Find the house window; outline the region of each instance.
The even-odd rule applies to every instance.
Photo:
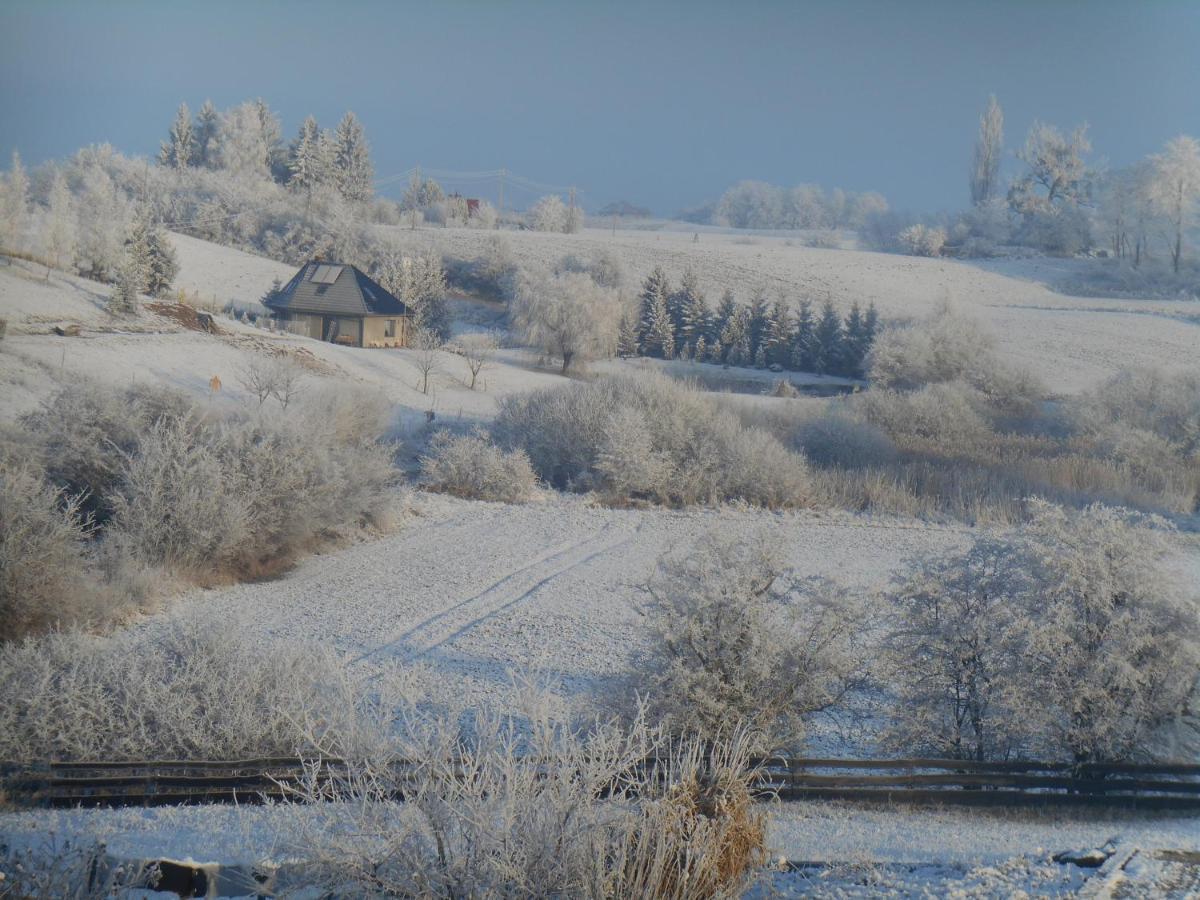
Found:
[[[384,336],[387,338],[394,338],[396,334],[396,319],[385,319]]]

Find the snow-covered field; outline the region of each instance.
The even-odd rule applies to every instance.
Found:
[[[452,698],[502,708],[515,700],[511,673],[530,675],[579,711],[598,708],[627,689],[623,679],[648,633],[640,610],[641,588],[664,549],[686,545],[710,527],[742,532],[766,529],[779,536],[798,574],[828,576],[860,589],[882,586],[916,555],[964,544],[967,528],[838,513],[770,513],[736,508],[686,511],[601,508],[580,497],[548,495],[526,506],[508,506],[416,493],[403,528],[395,535],[311,557],[277,580],[189,592],[132,626],[150,636],[199,608],[236,621],[262,640],[319,639],[347,656],[367,676],[394,662],[417,665],[433,700]],[[712,295],[729,285],[744,297],[757,284],[788,296],[877,303],[884,316],[918,315],[948,295],[993,325],[1008,358],[1040,374],[1055,391],[1077,391],[1126,366],[1195,363],[1200,349],[1200,325],[1176,317],[1196,313],[1183,302],[1070,299],[1048,289],[1067,265],[1034,260],[987,267],[862,252],[811,250],[782,237],[680,232],[586,230],[582,235],[506,234],[518,257],[545,260],[613,248],[637,276],[661,261],[674,278],[693,265]],[[112,318],[104,309],[105,289],[91,282],[16,263],[0,270],[0,317],[8,318],[8,335],[0,345],[0,421],[9,421],[47,397],[59,381],[162,382],[208,398],[214,374],[224,383],[213,404],[246,402],[238,373],[252,360],[280,351],[300,354],[314,382],[343,380],[380,391],[398,407],[401,428],[421,424],[431,408],[442,421],[487,421],[501,397],[564,381],[521,350],[504,350],[483,374],[484,390],[470,391],[465,361],[445,352],[430,395],[416,389],[420,374],[409,351],[365,351],[276,334],[218,317],[219,335],[190,330],[165,317],[146,314],[133,321]],[[956,872],[1026,856],[1040,866],[1046,851],[1097,845],[1118,834],[1124,847],[1200,849],[1200,822],[1194,819],[1000,817],[960,811],[865,810],[819,805],[788,805],[772,814],[771,847],[789,859],[825,862],[957,866]],[[292,810],[213,808],[141,811],[7,813],[0,816],[0,834],[93,834],[130,856],[186,855],[217,861],[277,858]],[[290,278],[292,267],[177,235],[181,270],[177,284],[213,304],[256,302],[274,278]],[[486,232],[423,228],[414,237],[464,258],[481,252]],[[854,753],[841,732],[827,725],[812,735],[815,752]],[[1037,883],[1037,877],[1016,873],[1000,893]],[[53,335],[52,325],[82,324],[78,338]],[[646,363],[609,362],[597,368],[613,372]],[[1200,584],[1200,557],[1184,561]],[[801,884],[791,877],[774,886],[785,893]],[[754,373],[767,388],[774,375]]]
[[[587,229],[577,235],[510,231],[503,234],[517,260],[551,264],[570,254],[584,257],[611,250],[638,280],[660,264],[676,282],[686,268],[693,268],[713,303],[727,287],[744,302],[760,286],[776,298],[830,300],[844,309],[852,302],[875,303],[884,317],[919,317],[947,298],[990,325],[999,339],[1001,352],[1012,362],[1040,376],[1052,390],[1070,394],[1125,368],[1140,366],[1170,367],[1195,363],[1200,345],[1200,311],[1194,301],[1128,300],[1066,296],[1050,288],[1090,263],[1085,260],[1036,259],[979,262],[921,258],[856,250],[817,249],[803,246],[798,238],[747,232],[702,232],[696,242],[693,230]],[[467,260],[481,255],[493,232],[466,229],[426,227],[413,233],[401,230],[400,238]]]

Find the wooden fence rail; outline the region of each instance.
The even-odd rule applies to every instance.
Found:
[[[786,801],[812,799],[889,803],[958,804],[1000,806],[1082,805],[1145,809],[1200,810],[1200,764],[1068,764],[1037,762],[984,762],[936,759],[854,760],[769,757],[753,761],[760,775],[760,792]],[[231,760],[49,762],[36,765],[0,763],[2,786],[13,799],[49,806],[117,806],[259,801],[287,797],[305,781],[329,788],[352,773],[351,767],[339,759],[260,758]],[[403,786],[406,761],[393,762],[397,784]]]

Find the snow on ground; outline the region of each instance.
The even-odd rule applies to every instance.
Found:
[[[552,264],[569,254],[585,257],[609,250],[622,260],[632,277],[639,279],[660,264],[674,281],[689,267],[695,270],[713,303],[727,287],[744,302],[760,286],[774,296],[822,302],[828,298],[845,310],[851,302],[876,303],[883,316],[901,318],[923,315],[948,298],[993,327],[1003,355],[1041,377],[1054,392],[1076,392],[1122,369],[1137,366],[1194,366],[1200,346],[1200,309],[1194,301],[1138,300],[1065,296],[1050,288],[1090,264],[1085,260],[1006,260],[1002,263],[920,258],[866,251],[819,249],[803,246],[800,238],[749,232],[713,232],[700,229],[659,230],[587,228],[575,236],[534,232],[503,232],[517,261]],[[398,237],[466,260],[480,256],[494,233],[472,229],[427,227]]]
[[[852,586],[871,587],[883,582],[912,555],[962,544],[967,530],[837,513],[765,513],[748,510],[620,510],[591,506],[584,498],[552,496],[543,502],[515,507],[419,493],[413,502],[416,513],[396,535],[307,559],[280,580],[194,591],[180,598],[173,608],[138,625],[149,634],[196,609],[239,620],[248,632],[272,639],[315,639],[350,657],[367,673],[397,662],[419,664],[432,693],[494,708],[515,708],[516,694],[509,673],[528,673],[583,711],[615,694],[649,632],[640,612],[641,590],[660,554],[671,546],[686,546],[711,527],[744,534],[763,528],[782,538],[791,565],[802,575],[832,576]]]
[[[179,270],[174,282],[174,288],[184,290],[190,295],[198,295],[201,305],[222,308],[231,301],[239,308],[263,310],[259,302],[271,287],[275,279],[286,284],[296,272],[296,267],[263,257],[214,244],[201,239],[177,233],[171,233],[171,240],[176,250]]]

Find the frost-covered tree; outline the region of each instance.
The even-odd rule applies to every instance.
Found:
[[[999,176],[1003,150],[1003,113],[996,98],[993,94],[989,98],[987,107],[980,119],[978,134],[974,148],[970,181],[971,203],[976,206],[987,203],[995,198],[999,192]]]
[[[130,237],[127,243],[127,249],[138,258],[140,270],[144,277],[140,290],[152,296],[161,296],[168,292],[178,272],[178,263],[176,253],[167,233],[160,223],[151,221],[148,211],[143,210],[141,214],[135,218]]]
[[[338,188],[346,199],[355,202],[365,202],[372,197],[374,172],[363,128],[353,112],[347,112],[337,127],[334,137],[335,153],[335,167]]]
[[[813,344],[813,355],[814,371],[821,374],[829,373],[836,369],[843,353],[842,346],[842,327],[841,322],[831,302],[827,300],[823,305],[821,315],[815,325]]]
[[[744,308],[737,308],[727,321],[720,337],[720,343],[725,349],[724,362],[730,365],[737,366],[749,365],[753,358],[749,334],[749,312]]]
[[[409,347],[415,351],[414,358],[420,377],[418,388],[424,394],[428,394],[431,383],[432,377],[440,368],[441,361],[439,352],[444,343],[440,335],[428,329],[417,327],[409,339]]]
[[[470,376],[469,390],[474,390],[481,372],[490,364],[498,348],[499,343],[495,334],[487,333],[471,333],[460,338],[457,343],[457,348],[466,362]]]
[[[48,196],[48,207],[43,238],[48,263],[46,276],[48,280],[51,267],[61,269],[73,265],[77,242],[77,225],[74,203],[65,178],[61,172],[55,172]]]
[[[726,289],[721,298],[713,315],[709,333],[710,341],[724,343],[722,336],[731,319],[736,315],[738,308],[735,296],[731,290]]]
[[[270,135],[264,131],[263,122],[258,105],[254,102],[245,102],[221,114],[216,142],[214,158],[216,166],[236,177],[270,179]]]
[[[572,201],[567,207],[565,213],[563,231],[568,234],[575,234],[582,230],[584,222],[584,213],[582,208]]]
[[[1109,233],[1111,251],[1115,257],[1131,260],[1135,268],[1139,266],[1145,253],[1148,234],[1157,212],[1152,197],[1153,168],[1150,162],[1144,161],[1127,168],[1107,173],[1098,184],[1098,217],[1101,225]]]
[[[168,133],[168,139],[161,144],[159,159],[161,165],[181,170],[192,164],[192,158],[195,151],[195,139],[190,111],[186,103],[181,103]]]
[[[109,173],[100,164],[90,163],[84,168],[77,202],[78,212],[79,237],[77,255],[81,271],[89,277],[101,281],[111,280],[122,260],[127,215],[125,206]]]
[[[1154,205],[1160,212],[1167,226],[1169,248],[1174,271],[1178,273],[1183,256],[1185,234],[1195,225],[1200,196],[1200,142],[1190,136],[1180,136],[1168,142],[1163,152],[1152,157],[1151,165],[1150,196]]]
[[[140,293],[146,277],[146,271],[143,261],[137,258],[136,251],[127,248],[116,270],[107,305],[110,312],[122,315],[136,314],[140,305]]]
[[[0,248],[12,251],[20,250],[24,242],[29,220],[29,181],[18,152],[13,151],[11,168],[0,185]]]
[[[205,100],[197,114],[193,131],[194,139],[194,155],[191,161],[193,165],[211,168],[217,167],[217,147],[220,129],[220,115],[210,100]]]
[[[795,324],[790,355],[790,362],[791,368],[801,371],[814,371],[816,364],[815,342],[816,322],[813,314],[811,300],[805,299],[800,302]]]
[[[1187,593],[1166,562],[1170,552],[1169,527],[1163,520],[1129,515],[1126,511],[1097,505],[1076,513],[1042,502],[1034,502],[1032,521],[1024,531],[1025,559],[1035,586],[1027,604],[1028,615],[1025,655],[1034,674],[1047,719],[1045,725],[1052,748],[1080,762],[1134,759],[1152,752],[1162,730],[1183,719],[1195,701],[1200,673],[1200,624],[1194,587]]]
[[[1022,216],[1025,242],[1054,252],[1071,253],[1088,243],[1088,224],[1079,207],[1092,199],[1092,177],[1084,158],[1092,150],[1085,124],[1066,136],[1053,126],[1035,121],[1017,158],[1026,164],[1027,172],[1013,183],[1008,196],[1010,207]]]
[[[1032,701],[1028,672],[1022,667],[1018,636],[1022,617],[1018,599],[1028,592],[1028,578],[1011,543],[998,535],[984,532],[965,550],[921,560],[890,595],[891,616],[885,645],[900,706],[886,741],[901,753],[931,753],[957,759],[986,760],[1004,758],[1025,748],[1029,734],[1024,728],[1024,706]]]
[[[793,323],[791,314],[786,301],[782,299],[777,299],[770,310],[769,319],[770,325],[764,337],[762,348],[764,361],[767,366],[776,365],[787,367],[790,361]]]
[[[300,190],[310,191],[316,187],[327,182],[329,174],[326,170],[321,145],[321,130],[316,119],[309,114],[304,120],[290,148],[288,166],[290,174],[287,186]]]
[[[803,736],[805,718],[837,704],[862,675],[860,611],[847,594],[824,582],[798,580],[785,571],[778,547],[762,534],[739,540],[711,531],[694,546],[661,558],[657,574],[647,587],[646,617],[657,638],[639,674],[655,713],[673,732],[697,734],[711,739],[726,735],[739,726],[753,729],[760,750],[797,748]]]
[[[266,152],[266,165],[271,178],[280,183],[286,183],[289,177],[288,155],[283,143],[281,122],[279,116],[272,111],[265,100],[258,98],[254,103]]]
[[[376,268],[375,276],[381,285],[413,310],[415,327],[435,333],[441,341],[448,340],[451,333],[452,321],[446,301],[447,287],[443,259],[433,251],[422,254],[409,256],[393,250],[386,253]]]
[[[529,210],[527,216],[528,225],[532,230],[546,232],[565,232],[567,222],[567,207],[558,195],[548,195],[538,200]]]
[[[751,355],[756,358],[771,327],[770,311],[766,293],[761,289],[757,289],[753,295],[748,308],[747,333]]]
[[[639,355],[639,345],[637,319],[631,310],[625,310],[622,314],[618,327],[617,356],[624,358],[631,358]]]
[[[661,267],[656,267],[645,280],[640,297],[639,341],[643,355],[670,358],[674,356],[674,333],[671,325],[668,304],[671,288],[665,272]]]
[[[524,340],[551,356],[560,359],[563,373],[581,361],[612,356],[616,351],[621,305],[615,291],[601,286],[584,273],[570,272],[554,274],[546,272],[527,273],[519,279],[510,310],[512,321]]]
[[[689,268],[683,274],[679,290],[672,295],[673,300],[672,319],[680,346],[694,346],[697,340],[707,332],[710,313],[705,296],[695,272]]]
[[[416,211],[423,210],[443,201],[445,197],[444,191],[435,180],[423,178],[419,167],[412,172],[407,190],[401,202],[401,209],[407,211]]]

